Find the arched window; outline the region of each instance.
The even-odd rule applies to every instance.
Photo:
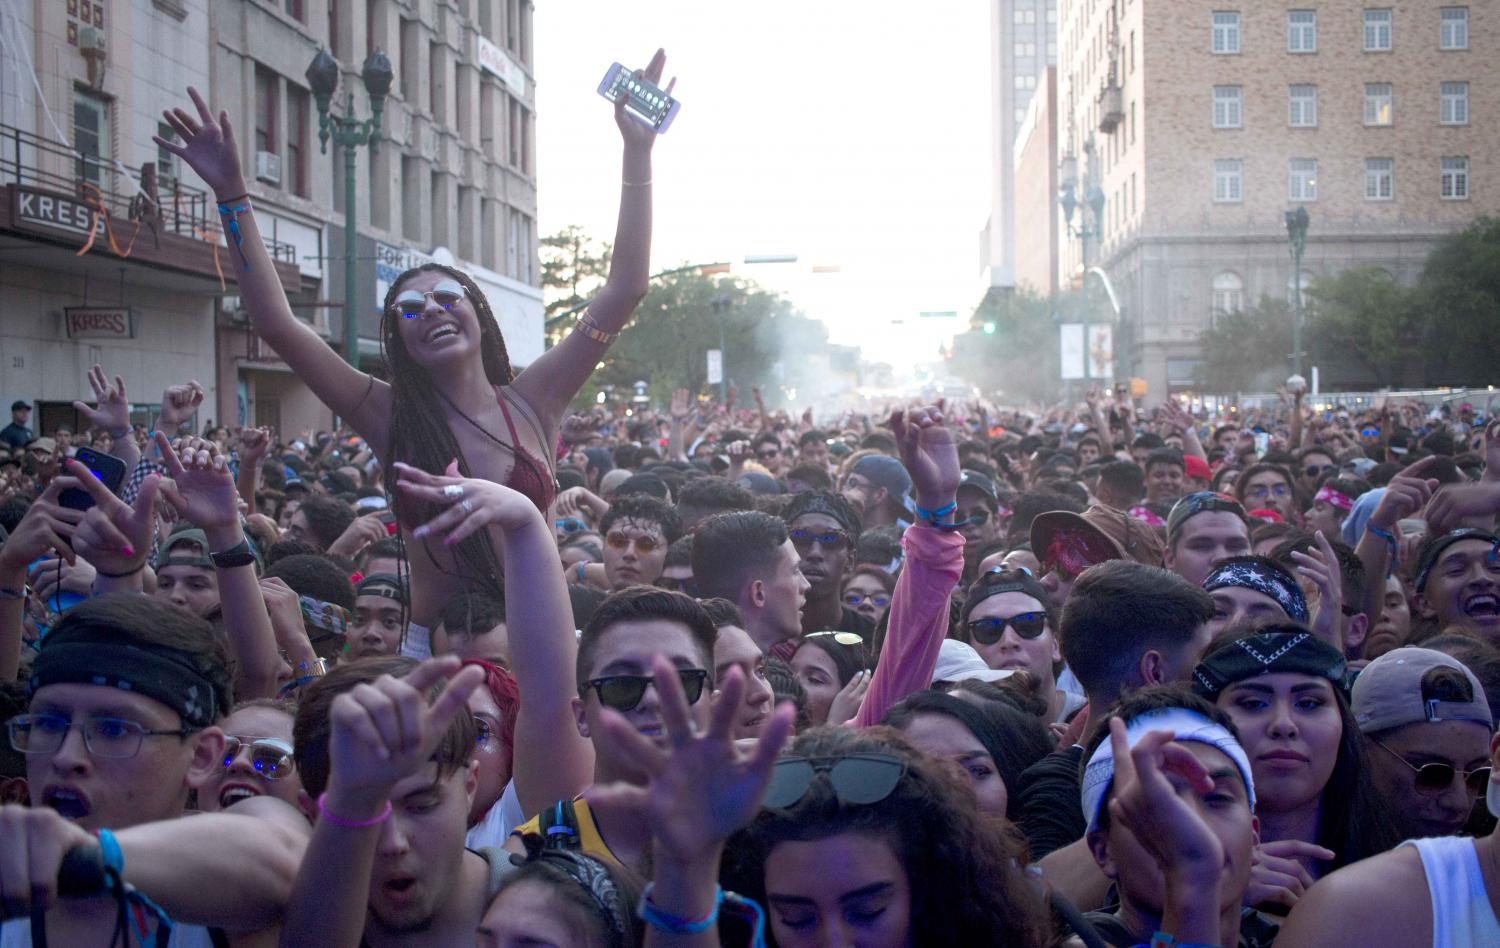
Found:
[[[1244,282],[1235,272],[1223,271],[1215,276],[1212,283],[1212,292],[1213,296],[1211,318],[1215,320],[1220,316],[1243,311],[1244,305]]]

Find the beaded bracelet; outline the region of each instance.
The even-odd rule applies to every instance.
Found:
[[[340,817],[327,810],[325,803],[327,794],[325,790],[317,799],[317,805],[320,816],[335,826],[355,829],[372,827],[382,823],[390,817],[393,811],[391,801],[387,798],[383,809],[376,817],[366,820],[352,820]]]

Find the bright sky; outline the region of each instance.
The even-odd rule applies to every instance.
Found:
[[[676,75],[680,113],[654,150],[655,225],[652,270],[688,263],[734,261],[737,272],[784,293],[806,314],[827,324],[832,342],[863,346],[865,358],[908,365],[935,357],[937,347],[959,327],[952,321],[917,318],[918,311],[956,311],[965,319],[980,297],[979,236],[987,215],[990,122],[988,4],[972,0],[764,0],[760,2],[717,0],[567,0],[536,4],[535,17],[540,235],[577,223],[595,237],[612,240],[618,199],[620,143],[610,108],[596,88],[612,61],[642,67],[658,46],[667,50],[666,80]],[[796,254],[797,264],[739,266],[745,255]],[[812,265],[839,265],[839,274],[811,274]]]

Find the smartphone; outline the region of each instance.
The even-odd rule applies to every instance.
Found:
[[[626,113],[661,134],[667,132],[679,109],[680,103],[650,81],[639,76],[616,61],[609,69],[598,87],[598,93],[613,103],[626,97]]]
[[[74,459],[87,467],[101,483],[113,493],[118,493],[125,476],[125,463],[118,458],[86,447],[80,447],[75,451]],[[96,505],[92,495],[82,488],[71,488],[62,492],[58,500],[62,506],[77,510],[86,510]]]
[[[1254,433],[1255,454],[1257,458],[1263,458],[1269,449],[1270,436],[1267,432]]]
[[[379,519],[385,526],[387,534],[393,536],[397,534],[399,530],[399,526],[395,512],[388,509],[380,512]]]

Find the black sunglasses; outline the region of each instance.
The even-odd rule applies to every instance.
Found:
[[[1047,613],[1034,611],[1015,615],[1007,618],[997,617],[982,618],[970,621],[967,626],[971,638],[979,644],[990,645],[1002,639],[1006,626],[1013,627],[1020,637],[1028,640],[1037,638],[1045,631],[1047,620]]]
[[[1379,740],[1374,742],[1416,773],[1415,785],[1418,792],[1430,796],[1440,795],[1450,788],[1456,775],[1461,777],[1471,797],[1476,798],[1486,793],[1492,768],[1487,766],[1464,772],[1447,763],[1432,762],[1419,766],[1413,764]]]
[[[907,769],[906,763],[892,754],[864,753],[833,757],[812,758],[789,756],[780,758],[776,763],[763,804],[768,809],[786,809],[795,805],[805,797],[818,774],[825,774],[839,802],[852,805],[870,805],[885,799],[894,791]]]
[[[588,680],[586,686],[595,690],[602,704],[621,712],[632,712],[640,703],[648,687],[654,684],[653,676],[629,675],[617,675]],[[703,693],[709,672],[703,669],[679,669],[677,673],[688,704],[695,704]]]
[[[1309,478],[1315,478],[1320,476],[1325,473],[1338,470],[1337,466],[1330,464],[1328,465],[1310,465],[1305,467],[1303,471],[1304,475]]]
[[[847,549],[850,545],[850,535],[842,530],[830,530],[819,532],[803,529],[792,529],[789,534],[795,548],[801,553],[810,550],[814,542],[818,543],[826,550],[837,551]]]

